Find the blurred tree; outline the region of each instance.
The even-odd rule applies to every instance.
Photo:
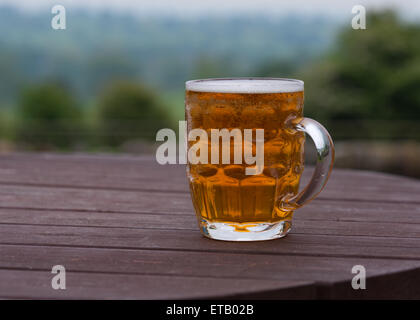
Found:
[[[17,111],[16,138],[18,142],[26,144],[31,148],[37,149],[54,148],[52,147],[65,148],[69,148],[79,141],[80,131],[82,129],[81,118],[81,112],[79,108],[69,92],[63,87],[52,83],[33,86],[28,88],[22,92]]]
[[[116,50],[112,51],[108,50],[103,50],[103,52],[90,56],[86,64],[84,72],[87,76],[84,80],[85,87],[92,92],[96,93],[108,83],[112,81],[117,81],[123,79],[130,79],[134,80],[138,75],[138,71],[139,67],[133,62],[130,57],[125,56],[123,52],[119,52]],[[88,97],[90,92],[85,92]],[[78,76],[80,80],[80,74]]]
[[[98,121],[104,143],[109,146],[116,147],[120,146],[123,142],[137,138],[149,140],[154,140],[158,130],[162,128],[170,128],[171,124],[169,117],[163,110],[157,98],[152,91],[140,84],[120,81],[112,84],[105,89],[98,103]]]
[[[332,126],[339,120],[346,120],[349,126],[340,128],[350,136],[357,135],[372,137],[377,137],[380,130],[389,132],[389,128],[377,128],[371,123],[377,123],[380,119],[384,123],[397,120],[420,119],[420,40],[420,27],[400,20],[393,11],[384,11],[367,15],[367,30],[353,30],[348,27],[339,34],[335,48],[322,60],[314,63],[303,71],[303,77],[305,81],[306,98],[305,102],[306,114],[321,120]],[[341,129],[336,127],[336,131]]]
[[[20,72],[18,64],[14,55],[5,48],[2,48],[0,55],[0,103],[9,103],[13,101],[16,96],[18,89],[24,85],[24,78]]]

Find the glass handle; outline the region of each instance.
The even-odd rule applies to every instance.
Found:
[[[316,197],[322,190],[325,186],[327,182],[333,166],[335,152],[333,142],[328,132],[321,124],[314,120],[309,118],[300,118],[299,121],[293,124],[296,130],[301,131],[310,136],[314,143],[317,151],[317,160],[315,169],[310,182],[299,194],[287,200],[287,204],[295,208],[300,207],[304,205]]]

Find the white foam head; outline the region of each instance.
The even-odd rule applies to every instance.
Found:
[[[237,93],[277,93],[298,92],[304,90],[304,82],[299,80],[278,78],[236,78],[230,79],[221,78],[217,79],[212,79],[192,80],[186,82],[186,90],[190,91],[203,92]]]

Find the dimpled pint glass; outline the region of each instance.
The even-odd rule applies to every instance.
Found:
[[[207,237],[220,240],[241,241],[267,240],[283,237],[291,230],[293,211],[314,198],[325,186],[332,168],[334,157],[334,147],[330,136],[324,127],[314,120],[303,117],[304,83],[298,80],[275,78],[235,78],[231,79],[208,79],[187,81],[186,88],[187,152],[188,158],[187,171],[192,199],[202,234]],[[233,159],[235,143],[237,148],[238,141],[233,135],[229,137],[230,147],[224,148],[222,143],[216,144],[210,138],[213,132],[220,133],[224,128],[226,132],[244,133],[247,129],[252,135],[252,139],[247,141],[243,137],[240,147],[245,152],[246,146],[254,155],[257,151],[257,142],[262,143],[263,151],[263,166],[253,174],[247,174],[246,169],[255,166],[239,159]],[[317,161],[311,182],[299,193],[299,183],[303,169],[303,152],[305,133],[311,137],[317,149]],[[189,161],[192,150],[199,153],[206,151],[209,161]],[[207,134],[199,137],[191,140],[191,133],[200,129]],[[258,141],[257,131],[263,132]]]

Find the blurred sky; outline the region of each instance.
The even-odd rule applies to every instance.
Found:
[[[405,16],[409,18],[420,18],[420,0],[322,0],[318,1],[312,0],[198,0],[57,0],[53,1],[49,0],[0,0],[0,5],[8,5],[27,10],[42,10],[55,4],[61,4],[69,8],[74,7],[90,9],[109,9],[121,11],[128,11],[137,14],[159,14],[183,16],[191,16],[211,14],[260,13],[272,15],[280,15],[293,13],[310,14],[320,14],[331,15],[339,17],[350,15],[352,7],[357,4],[363,4],[367,9],[374,8],[392,7],[396,9]]]

